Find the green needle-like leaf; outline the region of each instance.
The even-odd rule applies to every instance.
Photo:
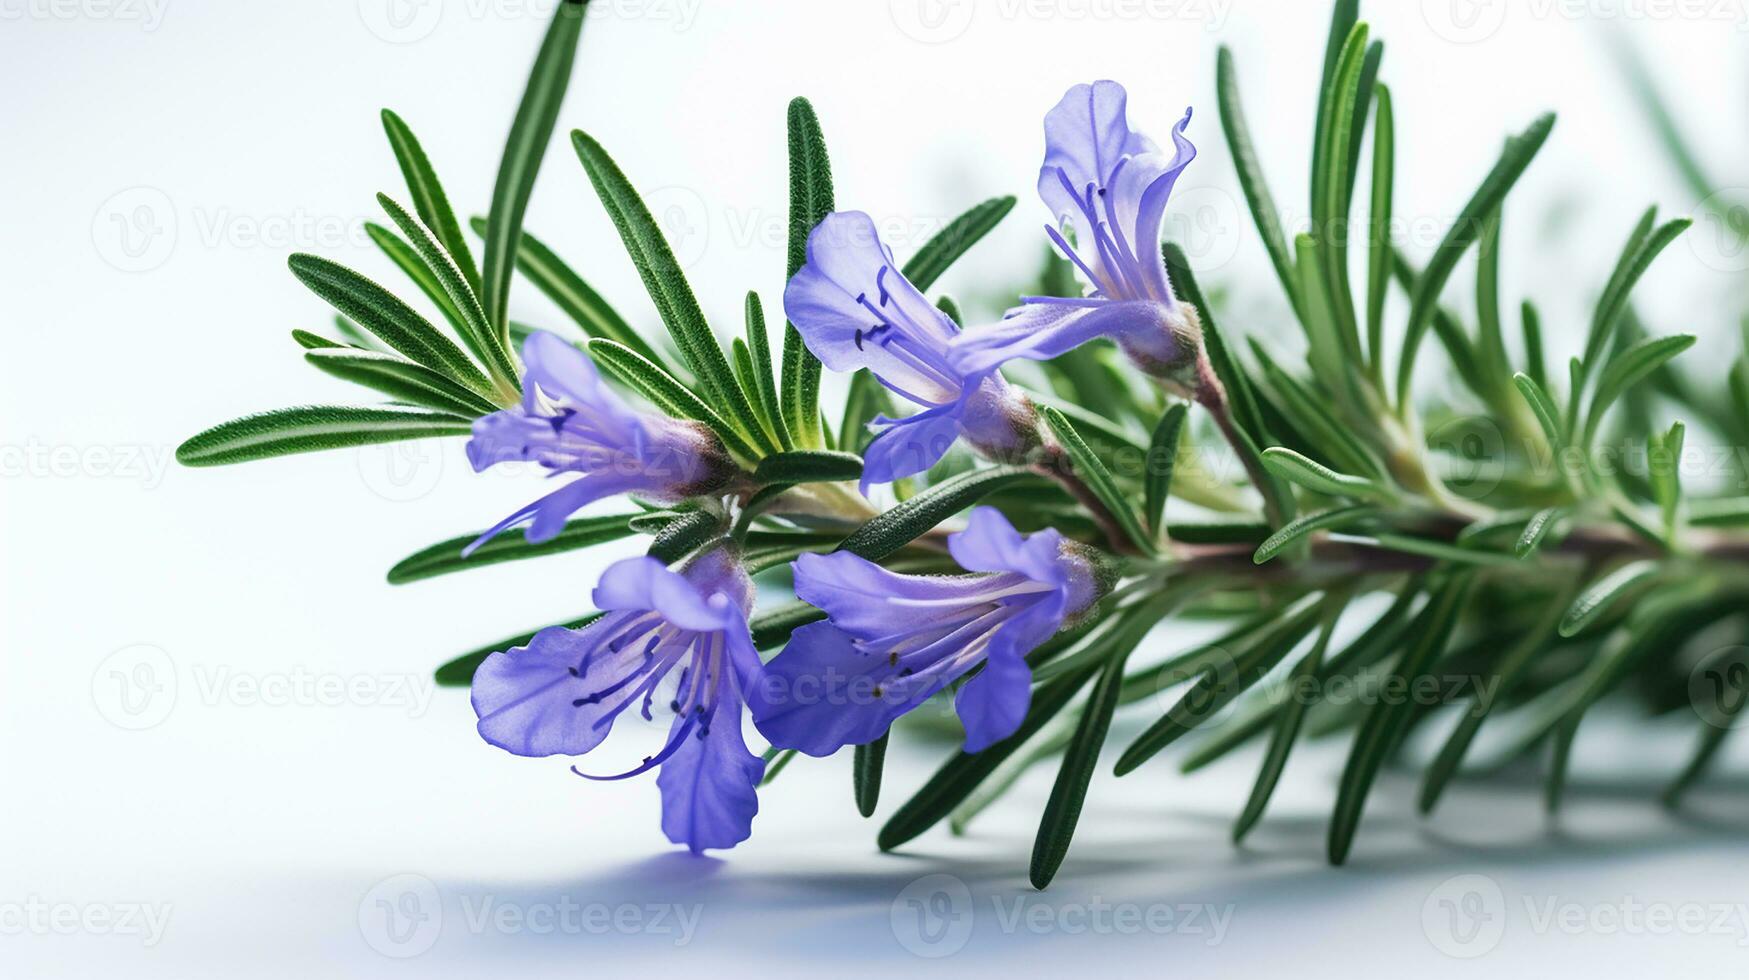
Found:
[[[1035,474],[1022,468],[996,467],[969,471],[932,486],[871,519],[841,543],[840,549],[877,563],[938,526],[941,522],[975,504],[989,494],[1025,482],[1036,482],[1042,479]]]
[[[741,435],[757,441],[767,439],[718,342],[658,225],[623,173],[596,141],[582,131],[573,131],[573,140],[578,154],[631,259],[689,369],[697,376],[704,396]]]
[[[1253,556],[1254,563],[1261,564],[1268,562],[1294,543],[1317,531],[1343,528],[1365,521],[1379,514],[1379,509],[1370,505],[1354,505],[1312,514],[1302,515],[1273,534],[1259,546]]]
[[[1293,262],[1279,213],[1268,187],[1242,105],[1231,51],[1223,44],[1217,53],[1217,88],[1219,111],[1223,129],[1247,204],[1268,255],[1291,305],[1299,314],[1301,305]]]
[[[1627,564],[1595,583],[1578,596],[1567,610],[1559,626],[1560,635],[1564,637],[1575,636],[1602,616],[1624,596],[1648,583],[1663,570],[1659,562],[1647,560]]]
[[[805,264],[807,239],[814,227],[835,209],[831,167],[819,121],[809,100],[799,97],[789,102],[787,120],[790,188],[786,282]],[[784,420],[796,447],[817,448],[821,440],[818,401],[822,364],[807,348],[795,327],[787,322],[782,349],[781,398]]]
[[[1171,486],[1172,477],[1188,407],[1182,403],[1174,403],[1161,417],[1154,430],[1145,464],[1144,514],[1149,528],[1158,536],[1165,530],[1164,512]]]
[[[295,276],[316,294],[350,320],[364,327],[392,348],[417,363],[490,398],[495,394],[494,386],[469,359],[466,354],[425,319],[380,285],[341,265],[313,255],[300,253],[292,255],[287,262]]]
[[[1346,602],[1328,602],[1322,629],[1313,647],[1295,666],[1286,680],[1287,696],[1253,789],[1244,809],[1235,823],[1232,833],[1234,844],[1241,843],[1261,817],[1279,781],[1309,705],[1309,700],[1305,693],[1315,680],[1322,666],[1337,619]]]
[[[661,368],[626,347],[605,338],[598,338],[587,342],[588,352],[604,371],[645,397],[671,415],[702,422],[721,438],[731,452],[746,460],[757,460],[761,454],[732,427],[695,394]]]
[[[1597,430],[1605,413],[1623,393],[1661,366],[1693,345],[1696,339],[1693,335],[1677,335],[1641,341],[1611,360],[1603,370],[1586,418],[1581,445],[1588,450],[1593,446]]]
[[[953,263],[996,226],[1014,208],[1016,197],[1004,196],[984,201],[956,218],[928,241],[902,268],[903,275],[920,291],[927,291]]]
[[[754,476],[757,481],[768,484],[789,484],[850,481],[860,479],[863,469],[863,459],[855,454],[821,450],[800,450],[764,457],[757,466]]]
[[[499,407],[476,393],[452,382],[434,371],[391,354],[334,346],[310,350],[305,353],[306,361],[328,374],[381,392],[395,399],[469,418],[491,414]]]
[[[1340,865],[1346,861],[1363,813],[1366,800],[1381,765],[1400,739],[1410,704],[1404,698],[1380,699],[1368,707],[1338,785],[1338,797],[1329,832],[1328,855],[1332,864]],[[1462,572],[1449,579],[1434,595],[1410,632],[1411,645],[1391,671],[1387,680],[1395,690],[1413,690],[1446,646],[1467,597],[1473,576]]]
[[[1074,473],[1084,482],[1130,540],[1145,553],[1155,551],[1154,545],[1127,498],[1118,487],[1109,470],[1062,413],[1045,405],[1040,411],[1047,424],[1068,454]]]
[[[868,744],[855,746],[853,761],[853,788],[855,801],[859,814],[865,818],[872,816],[878,804],[889,732]]]
[[[449,300],[449,308],[459,315],[462,341],[495,379],[511,394],[520,394],[517,368],[508,351],[508,346],[488,323],[476,295],[461,271],[422,225],[387,195],[378,194],[379,203],[412,245]]]
[[[1555,117],[1552,113],[1540,117],[1523,133],[1509,140],[1498,162],[1448,231],[1419,280],[1411,300],[1409,321],[1405,333],[1397,380],[1397,402],[1406,409],[1413,370],[1420,343],[1435,314],[1439,295],[1462,254],[1481,232],[1483,217],[1498,207],[1545,142],[1554,125]]]
[[[490,323],[497,330],[500,342],[508,346],[508,295],[525,212],[569,82],[579,36],[585,17],[586,0],[565,0],[559,4],[538,53],[509,133],[497,176],[485,234],[481,302]]]
[[[1292,450],[1281,447],[1273,447],[1263,451],[1262,457],[1265,466],[1277,476],[1318,493],[1329,495],[1365,499],[1389,500],[1393,496],[1386,488],[1371,480],[1334,471]]]
[[[1030,884],[1043,891],[1055,876],[1067,854],[1101,750],[1105,742],[1121,691],[1124,667],[1136,643],[1120,643],[1107,659],[1084,708],[1078,725],[1065,752],[1063,762],[1045,808],[1035,840],[1029,872]]]
[[[459,536],[428,547],[401,560],[388,571],[388,583],[398,585],[501,563],[535,558],[587,548],[624,538],[634,533],[627,521],[634,515],[617,514],[573,519],[553,538],[537,543],[527,541],[521,528],[500,533],[464,558],[462,551],[479,538],[480,533]]]
[[[480,273],[476,267],[469,246],[436,173],[416,136],[397,114],[386,108],[381,113],[384,128],[420,219],[431,230],[465,278],[473,292],[477,294],[481,287]]]
[[[193,436],[178,447],[175,457],[185,466],[224,465],[298,453],[433,437],[470,434],[472,419],[415,408],[383,407],[310,406],[275,410],[254,414],[223,423]]]

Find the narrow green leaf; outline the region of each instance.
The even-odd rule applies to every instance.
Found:
[[[799,450],[767,456],[759,462],[754,474],[756,481],[769,484],[780,483],[789,484],[850,481],[860,479],[863,469],[863,459],[855,454],[820,450]]]
[[[787,450],[795,448],[792,435],[787,426],[775,377],[767,328],[762,306],[758,294],[750,290],[747,294],[744,303],[745,334],[753,368],[754,383],[762,409],[761,413],[773,431],[781,448]]]
[[[1047,424],[1067,453],[1075,474],[1084,482],[1135,545],[1145,553],[1153,552],[1154,545],[1127,498],[1118,487],[1109,470],[1062,413],[1045,405],[1040,411]]]
[[[1502,696],[1513,687],[1539,654],[1543,653],[1554,639],[1558,622],[1574,591],[1568,588],[1546,604],[1539,621],[1520,638],[1497,663],[1487,680],[1478,682],[1475,696],[1466,712],[1426,771],[1418,802],[1420,813],[1431,813],[1461,765],[1480,728]]]
[[[859,813],[865,818],[872,817],[878,803],[889,733],[883,734],[873,742],[855,746],[853,761],[853,786],[855,802]]]
[[[1368,707],[1339,781],[1338,796],[1329,831],[1328,853],[1331,863],[1339,865],[1345,863],[1364,810],[1366,799],[1381,766],[1400,738],[1409,705],[1406,699],[1380,699]],[[1463,573],[1454,576],[1438,589],[1409,632],[1412,644],[1388,674],[1387,682],[1399,690],[1413,690],[1445,647],[1466,599],[1472,579],[1471,574]]]
[[[1309,704],[1304,692],[1310,688],[1321,669],[1337,619],[1345,603],[1331,603],[1326,611],[1323,625],[1312,649],[1296,664],[1286,680],[1287,691],[1286,704],[1280,711],[1270,744],[1245,807],[1235,823],[1232,833],[1234,844],[1241,843],[1261,817],[1279,782]]]
[[[1149,528],[1158,536],[1165,531],[1164,511],[1170,491],[1173,472],[1188,408],[1184,403],[1174,403],[1163,414],[1154,430],[1146,460],[1144,514]]]
[[[1586,418],[1581,446],[1588,451],[1594,444],[1596,432],[1605,413],[1624,392],[1661,366],[1693,345],[1696,339],[1693,335],[1676,335],[1642,340],[1610,361],[1604,368]]]
[[[764,760],[769,764],[758,786],[762,788],[772,783],[775,779],[794,759],[799,754],[795,749],[779,750],[774,747],[766,751]]]
[[[1560,411],[1541,383],[1522,372],[1515,375],[1513,379],[1515,385],[1535,416],[1548,442],[1558,465],[1567,443],[1565,430],[1561,417]]]
[[[1536,552],[1549,531],[1559,518],[1565,515],[1567,508],[1558,506],[1544,509],[1533,515],[1525,525],[1515,544],[1514,551],[1515,556],[1521,559],[1528,558]]]
[[[702,400],[665,371],[633,351],[607,338],[596,338],[587,342],[588,352],[604,371],[645,397],[671,415],[702,422],[721,438],[730,451],[747,460],[758,459],[761,454]]]
[[[728,530],[721,516],[708,511],[701,510],[691,512],[674,521],[656,535],[647,553],[666,564],[672,564],[686,557],[707,543],[723,535]]]
[[[1506,355],[1499,296],[1499,270],[1503,214],[1501,208],[1496,208],[1483,217],[1481,234],[1477,246],[1477,270],[1476,293],[1478,327],[1478,359],[1490,382],[1510,376],[1511,368]]]
[[[682,359],[699,380],[702,392],[741,435],[759,440],[766,437],[736,380],[722,350],[658,225],[623,173],[596,141],[580,130],[572,133],[576,151],[659,313],[681,353]]]
[[[508,346],[488,322],[476,295],[461,271],[431,236],[429,231],[386,194],[378,194],[379,204],[410,242],[449,300],[451,309],[460,317],[459,331],[464,343],[495,379],[511,393],[520,394],[517,368],[508,351]]]
[[[1525,300],[1521,306],[1521,319],[1524,344],[1526,355],[1526,374],[1539,385],[1546,388],[1547,378],[1540,318],[1537,309],[1531,301]]]
[[[956,218],[928,241],[902,268],[903,275],[920,291],[927,291],[952,264],[998,224],[1014,207],[1017,199],[1011,195],[985,200]]]
[[[508,295],[525,213],[538,171],[551,137],[568,84],[585,12],[585,0],[566,0],[557,7],[534,64],[506,142],[496,180],[485,235],[481,303],[500,340],[508,345]]]
[[[1035,840],[1029,872],[1030,883],[1037,889],[1044,890],[1055,876],[1067,854],[1101,750],[1105,742],[1121,691],[1124,667],[1135,643],[1119,644],[1107,659],[1084,708],[1047,802]]]
[[[1681,479],[1681,461],[1685,440],[1685,427],[1683,422],[1677,420],[1663,436],[1653,435],[1648,438],[1650,475],[1654,497],[1660,508],[1666,539],[1674,541],[1678,530],[1680,505],[1682,500]]]
[[[1691,225],[1688,219],[1677,219],[1651,230],[1656,209],[1649,209],[1634,232],[1598,305],[1591,325],[1583,360],[1587,368],[1587,375],[1613,337],[1628,309],[1628,298],[1655,258]]]
[[[1367,52],[1368,26],[1356,22],[1343,43],[1333,72],[1328,75],[1319,114],[1318,146],[1313,175],[1313,229],[1326,306],[1332,318],[1331,327],[1341,346],[1331,353],[1341,351],[1358,363],[1362,355],[1354,314],[1347,259],[1349,200],[1353,181],[1351,151],[1357,129],[1355,118]]]
[[[1701,527],[1742,527],[1749,526],[1749,497],[1697,500],[1690,503],[1688,519],[1690,524]]]
[[[377,283],[341,265],[313,255],[298,252],[287,261],[292,273],[307,287],[351,321],[358,324],[413,361],[488,397],[496,393],[493,385],[465,353],[422,316]]]
[[[1389,500],[1392,496],[1388,490],[1371,480],[1334,471],[1289,449],[1281,447],[1273,447],[1262,451],[1263,464],[1275,475],[1317,493],[1363,499]]]
[[[1309,596],[1284,612],[1277,626],[1232,656],[1220,647],[1211,648],[1212,659],[1200,667],[1200,674],[1186,693],[1123,751],[1114,768],[1115,776],[1127,775],[1185,735],[1220,713],[1228,704],[1255,685],[1299,643],[1316,623],[1320,597]]]
[[[333,341],[308,331],[294,328],[291,332],[294,341],[306,350],[341,349],[346,349],[348,345]]]
[[[1415,361],[1420,343],[1435,314],[1439,295],[1462,254],[1481,231],[1481,218],[1499,206],[1545,142],[1556,120],[1551,112],[1540,117],[1520,135],[1508,140],[1499,161],[1467,204],[1436,250],[1434,256],[1420,277],[1412,297],[1397,378],[1397,402],[1406,410]]]
[[[963,473],[930,487],[873,518],[842,542],[839,549],[878,562],[936,527],[944,520],[975,504],[989,494],[1022,483],[1042,480],[1037,475],[1025,469],[1006,467],[992,467]]]
[[[479,538],[481,533],[459,536],[425,548],[399,561],[387,573],[387,582],[398,585],[510,561],[518,561],[584,549],[624,538],[634,533],[628,523],[630,513],[572,519],[552,539],[537,543],[528,542],[522,529],[505,531],[485,543],[465,558],[462,551]]]
[[[515,257],[516,267],[545,295],[561,308],[587,336],[607,338],[635,351],[648,360],[661,366],[684,383],[691,382],[690,373],[661,354],[604,299],[549,247],[525,230],[520,237]],[[486,222],[476,217],[471,223],[475,232],[484,236]]]
[[[499,407],[476,393],[460,386],[431,370],[391,354],[335,346],[309,350],[305,354],[306,361],[328,374],[376,390],[396,399],[468,418],[492,414]]]
[[[1378,508],[1368,505],[1354,505],[1311,514],[1302,515],[1273,534],[1259,546],[1253,556],[1254,563],[1259,565],[1268,562],[1286,548],[1310,534],[1320,530],[1339,529],[1370,519],[1379,513]]]
[[[465,237],[436,173],[416,136],[397,114],[386,108],[380,113],[384,128],[420,219],[433,233],[464,276],[472,291],[477,294],[481,287],[480,275]]]
[[[367,221],[364,226],[367,235],[378,247],[432,302],[460,337],[468,338],[468,328],[459,310],[434,273],[411,245],[390,229],[376,223]]]
[[[308,406],[267,411],[228,421],[191,437],[176,449],[177,461],[188,466],[224,465],[304,452],[353,447],[440,436],[465,435],[471,431],[471,419],[422,409],[389,407]]]
[[[877,837],[877,845],[884,851],[890,851],[910,841],[950,814],[963,800],[1009,756],[1029,740],[1070,702],[1086,682],[1092,671],[1083,671],[1047,684],[1034,692],[1026,717],[1014,735],[976,754],[956,753],[905,803],[884,824]]]
[[[790,185],[786,282],[806,263],[806,239],[815,226],[835,209],[831,167],[817,116],[807,99],[799,97],[788,103],[787,122]],[[781,395],[784,419],[796,446],[815,449],[820,439],[818,401],[822,364],[806,347],[794,325],[786,323],[782,352]]]
[[[1219,112],[1224,132],[1248,207],[1270,260],[1292,307],[1299,315],[1301,308],[1297,279],[1278,210],[1268,187],[1242,105],[1231,51],[1224,44],[1217,52],[1217,91]],[[1261,433],[1254,430],[1252,435],[1260,437]]]
[[[1394,203],[1394,116],[1389,88],[1381,83],[1376,89],[1377,106],[1375,111],[1371,193],[1368,230],[1367,341],[1368,365],[1376,386],[1382,390],[1385,359],[1383,347],[1385,305],[1392,271],[1391,227]]]
[[[1567,610],[1559,626],[1560,636],[1571,637],[1579,633],[1602,616],[1622,597],[1646,584],[1662,570],[1662,564],[1656,561],[1647,560],[1629,563],[1601,579],[1581,593]]]

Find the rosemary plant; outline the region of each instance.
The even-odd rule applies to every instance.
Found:
[[[408,187],[369,231],[428,313],[355,271],[313,255],[292,255],[291,272],[338,312],[332,335],[293,331],[311,365],[388,397],[375,407],[311,406],[247,415],[189,438],[177,457],[191,467],[411,439],[464,436],[476,470],[517,459],[574,479],[485,532],[462,535],[405,558],[387,573],[395,585],[646,535],[649,555],[609,567],[594,591],[598,612],[489,645],[437,667],[440,683],[471,686],[483,738],[520,756],[585,756],[624,710],[671,712],[670,736],[630,774],[660,767],[665,833],[695,850],[730,847],[750,834],[758,790],[797,754],[854,753],[854,803],[865,817],[876,811],[889,730],[905,714],[952,699],[966,741],[878,830],[879,847],[894,850],[944,820],[961,829],[1032,765],[1058,767],[1032,856],[1031,880],[1044,888],[1063,862],[1116,712],[1152,712],[1142,733],[1115,753],[1117,774],[1140,773],[1182,738],[1187,772],[1262,742],[1261,771],[1233,829],[1239,840],[1259,821],[1297,742],[1323,736],[1349,741],[1327,840],[1332,862],[1347,858],[1376,778],[1414,730],[1437,727],[1444,746],[1425,761],[1419,807],[1430,812],[1467,763],[1484,724],[1511,733],[1487,767],[1542,753],[1557,807],[1572,746],[1591,708],[1622,695],[1674,712],[1711,690],[1694,756],[1666,793],[1675,804],[1716,753],[1742,703],[1749,511],[1741,465],[1711,486],[1683,485],[1686,426],[1735,446],[1749,441],[1749,361],[1733,365],[1727,392],[1672,368],[1694,337],[1656,334],[1631,311],[1634,286],[1687,225],[1646,212],[1625,243],[1564,369],[1548,363],[1543,324],[1527,298],[1510,329],[1499,284],[1504,205],[1555,127],[1547,114],[1511,138],[1429,257],[1405,256],[1393,243],[1394,112],[1381,54],[1352,0],[1337,0],[1317,102],[1307,229],[1285,228],[1251,142],[1231,52],[1218,55],[1219,123],[1306,356],[1289,357],[1277,331],[1226,322],[1181,249],[1160,237],[1172,185],[1195,156],[1186,112],[1166,152],[1126,125],[1124,89],[1112,81],[1074,87],[1048,115],[1040,188],[1058,253],[999,323],[965,323],[951,298],[925,299],[938,278],[1016,206],[1010,195],[975,204],[912,256],[894,256],[832,178],[824,127],[805,98],[789,103],[789,244],[781,325],[749,291],[740,332],[724,348],[642,199],[599,140],[575,130],[570,143],[645,285],[664,332],[635,325],[524,227],[524,213],[570,77],[585,5],[561,4],[537,57],[484,219],[460,220],[412,129],[387,110],[383,125]],[[569,317],[548,332],[510,322],[508,296],[517,271]],[[1475,323],[1440,305],[1454,271],[1475,251]],[[1167,622],[1216,623],[1220,638],[1185,648]],[[820,404],[826,369],[851,376],[844,404]],[[756,582],[794,590],[797,601],[755,605]],[[1645,468],[1618,466],[1624,444],[1644,449]],[[1428,354],[1454,384],[1426,387]],[[1406,320],[1386,316],[1394,289],[1407,296]],[[608,514],[574,515],[608,497],[626,502]],[[746,715],[772,748],[748,749]]]

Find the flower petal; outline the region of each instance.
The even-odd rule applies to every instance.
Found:
[[[949,356],[950,364],[968,377],[981,377],[996,371],[1002,364],[1011,359],[1050,360],[1102,335],[1120,336],[1131,331],[1141,336],[1159,335],[1171,328],[1170,311],[1157,303],[1145,301],[1091,301],[1087,303],[1062,303],[1042,300],[1011,309],[1000,323],[968,331],[955,342]]]
[[[535,635],[527,646],[491,654],[481,663],[472,681],[471,701],[478,718],[478,732],[486,742],[520,756],[582,755],[605,739],[611,724],[595,724],[609,714],[616,701],[608,697],[579,705],[575,701],[623,682],[644,662],[644,646],[638,634],[617,645],[611,643],[636,616],[612,614],[579,631],[554,626]]]
[[[990,596],[1013,583],[984,576],[927,576],[896,573],[847,551],[827,554],[803,554],[793,564],[795,594],[804,601],[825,611],[836,626],[858,639],[872,640],[957,625],[980,612],[977,607],[990,601]]]
[[[956,563],[969,571],[986,572],[1017,572],[1036,582],[1056,585],[1064,580],[1069,571],[1061,560],[1062,535],[1054,529],[1046,529],[1028,536],[1021,535],[1000,511],[993,507],[981,506],[971,511],[965,528],[948,536],[948,548]]]
[[[1023,657],[992,650],[982,670],[962,687],[955,698],[955,708],[966,733],[964,752],[977,753],[1013,735],[1023,722],[1030,704],[1032,671]]]
[[[663,763],[657,781],[662,797],[662,830],[672,842],[688,846],[694,852],[731,848],[751,835],[751,823],[759,808],[756,790],[766,768],[763,759],[748,750],[742,732],[742,701],[734,679],[721,678],[717,703],[707,730],[680,734],[686,719],[676,717],[670,738],[683,737],[685,742]]]
[[[941,355],[958,328],[901,274],[868,215],[860,212],[839,212],[828,215],[808,236],[807,262],[786,285],[784,300],[786,316],[797,327],[810,351],[833,371],[848,372],[866,367],[891,388],[922,404],[943,404],[959,397],[958,381],[945,372]],[[882,324],[865,303],[877,307],[905,336],[905,357],[867,337]]]
[[[888,483],[927,471],[943,458],[961,434],[960,403],[929,410],[897,421],[882,417],[875,421],[880,430],[864,451],[864,468],[860,483],[861,492],[866,496],[870,486]]]
[[[776,747],[797,750],[814,757],[826,757],[846,745],[867,744],[885,733],[893,720],[913,706],[910,702],[893,703],[875,693],[895,670],[885,657],[859,650],[849,634],[824,621],[797,628],[784,650],[766,665],[750,697],[755,722],[761,734]]]
[[[683,630],[706,632],[724,629],[730,621],[728,602],[713,602],[681,574],[671,570],[659,560],[648,556],[638,556],[617,561],[603,573],[593,593],[593,601],[597,608],[605,610],[653,610],[660,613],[665,621]]]

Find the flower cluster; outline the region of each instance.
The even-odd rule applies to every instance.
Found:
[[[586,755],[604,740],[615,719],[633,706],[647,720],[664,704],[674,720],[660,750],[617,779],[659,768],[665,834],[694,850],[730,847],[749,836],[764,762],[742,740],[743,706],[771,746],[821,756],[881,738],[896,719],[957,684],[953,705],[964,727],[966,752],[978,752],[1013,735],[1027,714],[1033,680],[1026,656],[1074,619],[1088,615],[1106,588],[1097,554],[1051,529],[1024,536],[996,509],[978,507],[945,544],[963,575],[904,575],[847,552],[802,555],[793,564],[796,595],[826,613],[826,620],[801,627],[770,664],[760,664],[747,627],[754,592],[730,538],[722,539],[673,570],[651,557],[622,561],[606,571],[593,596],[604,617],[580,629],[553,628],[484,661],[473,679],[473,701],[483,739],[518,756]],[[1197,347],[1195,312],[1174,298],[1159,251],[1164,208],[1174,182],[1195,153],[1178,124],[1171,158],[1126,125],[1123,87],[1106,81],[1074,87],[1047,116],[1039,194],[1059,223],[1046,232],[1087,280],[1083,298],[1027,297],[998,324],[964,331],[905,277],[867,214],[850,210],[827,215],[808,236],[806,260],[784,290],[784,310],[810,351],[832,371],[866,371],[918,411],[903,418],[878,417],[863,461],[862,490],[927,471],[959,440],[991,461],[1024,462],[1043,442],[1032,403],[997,372],[1011,358],[1050,359],[1099,336],[1111,337],[1144,371],[1168,379]],[[606,387],[585,354],[553,335],[536,332],[525,344],[524,402],[477,421],[468,454],[476,468],[529,459],[555,474],[578,474],[571,483],[510,516],[475,543],[526,521],[532,542],[553,537],[573,511],[610,495],[627,494],[662,504],[735,492],[740,472],[720,441],[702,426],[631,409]]]

